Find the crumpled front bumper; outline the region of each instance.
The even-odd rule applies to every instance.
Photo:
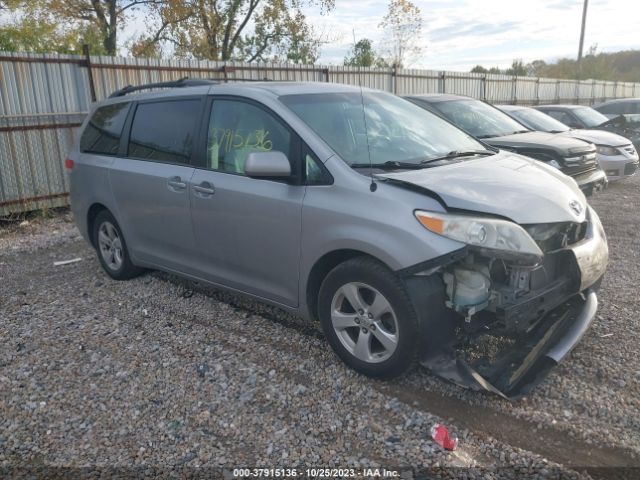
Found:
[[[608,263],[608,248],[605,233],[596,212],[588,206],[587,217],[589,225],[584,239],[571,247],[580,275],[580,288],[544,316],[530,333],[503,347],[491,361],[470,361],[457,347],[454,329],[445,323],[454,323],[451,318],[443,318],[445,325],[439,333],[440,338],[425,350],[426,356],[421,359],[421,364],[436,374],[459,385],[477,390],[490,391],[508,399],[516,399],[528,393],[574,348],[588,329],[595,316],[598,303],[596,292],[600,285]]]
[[[576,346],[593,321],[597,308],[597,297],[595,291],[589,290],[583,297],[577,296],[548,314],[545,327],[537,336],[515,344],[503,352],[493,368],[493,374],[482,373],[466,361],[452,348],[434,355],[423,358],[421,364],[436,374],[458,385],[476,390],[486,390],[508,399],[515,400],[527,394]]]

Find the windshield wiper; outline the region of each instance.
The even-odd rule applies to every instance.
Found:
[[[452,151],[445,155],[438,157],[426,159],[420,162],[421,165],[423,165],[439,161],[452,159],[470,156],[483,155],[493,155],[497,153],[495,151],[487,150],[470,150],[466,151]]]
[[[369,168],[386,169],[384,170],[393,169],[420,169],[425,167],[420,163],[415,163],[396,161],[387,161],[383,163],[375,163],[371,164],[367,163],[356,163],[349,165],[353,168]]]

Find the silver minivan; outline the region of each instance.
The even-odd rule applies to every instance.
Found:
[[[184,79],[176,82],[124,88],[93,107],[82,127],[79,142],[65,162],[70,171],[72,208],[79,230],[94,248],[105,271],[116,280],[129,279],[147,269],[157,269],[245,294],[320,323],[330,345],[347,365],[369,376],[386,377],[400,374],[417,361],[435,373],[458,384],[512,398],[525,394],[577,343],[594,318],[597,305],[596,293],[607,266],[608,248],[602,224],[573,179],[538,161],[483,144],[439,117],[399,97],[382,92],[334,84],[277,82],[229,84]],[[165,87],[149,94],[138,89]]]

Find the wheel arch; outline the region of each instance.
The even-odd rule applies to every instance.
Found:
[[[87,234],[92,246],[96,248],[95,240],[93,235],[94,223],[96,218],[100,212],[105,210],[113,214],[105,205],[99,202],[94,202],[88,209],[86,218],[87,220]]]
[[[331,270],[340,264],[352,258],[364,256],[374,259],[392,270],[385,262],[373,255],[362,250],[345,248],[331,251],[326,253],[316,260],[311,269],[307,278],[305,297],[307,309],[312,320],[319,321],[318,312],[318,294],[323,281]]]

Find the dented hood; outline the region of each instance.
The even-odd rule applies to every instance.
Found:
[[[555,169],[541,162],[516,154],[504,151],[495,155],[470,159],[437,167],[382,174],[376,176],[419,187],[434,193],[450,208],[493,214],[508,218],[520,224],[563,222],[584,222],[587,201],[574,180]]]
[[[629,145],[631,141],[621,135],[603,130],[573,129],[563,133],[563,135],[569,136],[593,143],[597,145],[613,146],[614,147]]]

